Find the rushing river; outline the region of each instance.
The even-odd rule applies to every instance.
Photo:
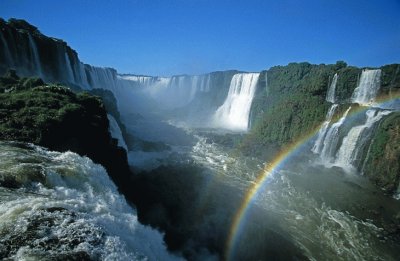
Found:
[[[161,234],[157,231],[138,222],[136,212],[118,192],[116,187],[110,179],[102,166],[95,164],[89,159],[70,152],[62,153],[48,151],[40,147],[26,144],[7,142],[0,142],[0,259],[5,260],[175,260],[180,259],[167,252]]]
[[[309,164],[312,159],[304,157],[292,158],[292,166],[284,167],[273,175],[265,187],[254,200],[258,210],[264,212],[278,222],[273,224],[283,230],[308,258],[314,260],[332,260],[336,259],[349,260],[396,260],[400,255],[400,245],[396,239],[387,235],[381,222],[391,222],[390,218],[382,220],[382,216],[388,216],[392,218],[400,218],[399,202],[393,199],[385,197],[363,178],[359,176],[347,174],[339,169],[327,169]],[[205,142],[205,138],[200,137],[198,142],[193,148],[191,157],[217,172],[227,176],[224,180],[241,189],[247,190],[260,172],[264,171],[261,163],[256,163],[254,159],[240,158],[231,157],[216,144],[209,144]],[[296,160],[307,164],[296,164]],[[381,221],[375,223],[372,218]]]
[[[338,167],[326,168],[314,163],[319,161],[310,153],[311,145],[306,148],[299,152],[271,175],[250,203],[240,224],[241,229],[234,234],[236,243],[229,248],[226,242],[220,244],[218,254],[211,256],[217,259],[267,259],[277,257],[282,258],[320,260],[397,260],[400,255],[400,247],[398,229],[400,218],[400,206],[399,201],[384,195],[359,174],[348,174]],[[233,217],[240,211],[239,207],[245,199],[249,190],[270,163],[254,158],[239,156],[234,147],[221,144],[221,136],[225,142],[228,133],[212,130],[195,130],[188,128],[180,128],[176,132],[184,132],[194,140],[186,145],[172,146],[172,150],[166,152],[156,160],[161,166],[170,164],[176,166],[190,164],[200,169],[205,181],[201,183],[196,179],[185,178],[182,187],[175,188],[177,194],[192,182],[196,184],[197,196],[188,199],[193,205],[182,203],[190,212],[194,212],[200,221],[186,226],[198,232],[188,235],[186,239],[200,242],[199,245],[207,245],[205,238],[195,234],[213,224],[217,226],[216,231],[220,231],[220,237],[227,241],[232,229]],[[182,213],[182,220],[193,216]],[[190,257],[196,259],[197,253]],[[191,176],[190,170],[185,176]],[[174,174],[169,174],[173,181]],[[163,184],[168,189],[168,182]],[[177,172],[182,171],[177,167]]]
[[[234,140],[237,134],[218,132],[214,130],[198,130],[179,128],[166,124],[167,140],[156,140],[170,144],[170,149],[160,152],[149,152],[137,151],[130,155],[147,154],[155,165],[138,174],[132,189],[138,191],[138,212],[120,195],[104,169],[89,159],[70,152],[63,153],[51,152],[37,146],[8,142],[0,142],[0,258],[14,260],[45,260],[62,259],[91,260],[170,260],[181,259],[166,251],[165,240],[171,249],[191,260],[267,260],[275,258],[302,260],[397,260],[400,253],[398,229],[400,208],[399,201],[385,196],[360,175],[346,173],[339,168],[328,169],[315,164],[316,160],[311,153],[298,153],[285,165],[273,173],[248,204],[237,228],[233,225],[249,190],[270,163],[236,153]],[[137,214],[144,223],[158,227],[166,233],[165,237],[158,231],[138,222]],[[171,142],[174,138],[174,132],[180,141]]]

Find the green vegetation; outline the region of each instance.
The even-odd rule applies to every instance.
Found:
[[[19,30],[30,32],[30,33],[41,34],[37,27],[34,26],[30,24],[24,20],[20,19],[11,18],[7,21],[10,26],[15,28]],[[5,23],[5,22],[2,18],[0,22]]]
[[[76,93],[65,87],[57,85],[46,85],[39,79],[30,79],[26,78],[20,79],[11,71],[4,77],[0,77],[0,140],[6,140],[30,142],[50,149],[63,152],[69,150],[89,157],[95,162],[103,165],[107,170],[110,176],[122,191],[128,190],[127,184],[130,174],[125,150],[117,146],[117,140],[112,139],[108,130],[109,125],[105,108],[100,98],[84,92]]]
[[[375,134],[372,142],[367,160],[364,169],[364,174],[368,177],[380,187],[384,189],[391,194],[396,191],[400,181],[400,164],[399,166],[400,158],[400,112],[396,112],[391,114],[382,121]]]
[[[0,93],[6,93],[19,90],[25,90],[30,89],[37,86],[44,85],[44,82],[39,78],[27,78],[19,79],[19,78],[16,73],[15,70],[10,70],[3,76],[5,77],[0,77]]]
[[[285,66],[277,66],[261,73],[258,92],[253,102],[252,111],[252,129],[240,145],[240,149],[243,153],[257,156],[267,160],[273,157],[282,148],[314,132],[324,120],[327,111],[331,104],[324,100],[330,84],[335,73],[339,74],[336,89],[336,100],[340,104],[331,122],[337,121],[349,106],[352,94],[358,83],[362,70],[359,68],[348,66],[343,62],[339,61],[334,65],[312,65],[308,63],[292,63]],[[379,187],[384,189],[391,194],[396,190],[400,180],[400,113],[396,112],[391,114],[383,121],[373,136],[373,140],[369,150],[368,157],[363,169],[365,174]],[[381,87],[378,100],[397,97],[400,93],[400,64],[382,66]],[[353,117],[348,120],[353,123],[342,126],[348,129],[361,119]],[[362,109],[353,103],[351,113]],[[359,167],[362,167],[366,153],[366,150]],[[343,134],[349,131],[344,129]]]
[[[259,155],[263,155],[266,146],[278,148],[294,142],[318,128],[323,121],[330,105],[325,99],[327,91],[335,73],[339,74],[336,90],[336,96],[339,101],[343,102],[347,101],[357,84],[358,75],[361,70],[354,67],[348,67],[346,63],[339,61],[333,65],[314,65],[307,63],[291,63],[286,66],[277,66],[273,67],[267,71],[261,73],[259,90],[253,102],[252,111],[252,128],[248,137],[242,142],[241,147],[244,152]]]
[[[0,138],[4,140],[16,140],[35,143],[41,145],[62,150],[67,147],[70,148],[70,144],[76,144],[76,151],[79,151],[78,147],[83,143],[87,143],[86,139],[79,140],[75,137],[81,136],[93,140],[92,134],[99,133],[96,129],[108,129],[108,123],[105,115],[105,111],[100,99],[84,93],[75,94],[69,89],[61,86],[53,85],[42,85],[41,80],[35,79],[25,79],[5,78],[3,77],[1,82],[6,82],[17,81],[12,86],[8,85],[0,87],[6,91],[0,94]],[[107,134],[103,133],[95,138],[107,138]]]
[[[391,65],[386,65],[381,68],[382,69],[381,84],[381,94],[384,95],[396,96],[399,97],[400,95],[400,64],[389,64]]]
[[[349,66],[349,67],[340,68],[340,69],[336,71],[338,74],[338,79],[336,87],[336,97],[339,101],[344,102],[349,102],[355,88],[357,87],[359,78],[362,72],[362,70],[356,67]]]

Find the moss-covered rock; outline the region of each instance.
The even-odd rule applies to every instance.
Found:
[[[390,195],[397,190],[400,180],[400,112],[396,112],[391,114],[383,120],[376,131],[368,153],[364,169],[364,174],[368,177],[380,187],[386,190]]]
[[[262,149],[266,146],[274,145],[278,147],[285,146],[314,131],[324,120],[330,104],[325,100],[327,92],[334,75],[338,73],[338,78],[335,92],[336,102],[342,104],[337,111],[337,116],[350,106],[352,94],[357,86],[362,72],[361,68],[349,66],[343,61],[339,61],[335,64],[327,65],[323,64],[317,65],[306,63],[291,63],[285,66],[275,66],[261,73],[258,89],[253,101],[251,113],[251,130],[248,138],[244,139],[242,146],[243,151],[252,151],[258,147]],[[394,64],[381,67],[382,73],[380,97],[389,93],[393,96],[400,93],[400,64]]]
[[[389,96],[391,97],[389,98],[399,97],[400,95],[400,64],[389,64],[391,65],[386,65],[381,67],[382,70],[381,83],[380,95]]]
[[[121,130],[124,140],[127,141],[131,138],[130,137],[126,129],[126,126],[123,124],[120,113],[118,109],[118,103],[114,95],[111,91],[103,89],[93,89],[89,91],[92,94],[100,97],[106,109],[107,113],[108,113],[114,117],[114,118],[117,122]],[[127,144],[128,148],[131,148],[130,143]]]
[[[336,71],[338,73],[338,77],[335,94],[336,98],[342,103],[350,102],[351,97],[355,88],[357,87],[359,79],[360,76],[362,71],[361,69],[356,67],[349,66],[343,68],[343,67]]]
[[[0,94],[0,139],[29,142],[61,152],[69,150],[89,157],[95,162],[103,165],[120,189],[128,189],[126,184],[130,174],[125,150],[117,146],[117,141],[112,138],[108,130],[109,125],[105,108],[100,98],[84,92],[76,94],[66,87],[55,85],[43,85],[30,88],[18,88],[27,84],[27,82],[34,83],[40,82],[36,80],[21,79],[13,86],[6,85],[11,90]]]
[[[325,99],[329,84],[336,72],[346,70],[346,64],[339,62],[335,65],[314,65],[307,63],[291,63],[286,66],[277,66],[273,67],[267,71],[261,73],[259,86],[257,94],[253,101],[252,110],[252,128],[249,135],[242,144],[243,151],[254,151],[254,148],[265,149],[265,146],[269,146],[274,145],[278,147],[283,146],[296,140],[300,137],[316,129],[324,119],[327,111],[330,105]],[[350,87],[354,89],[356,84]]]

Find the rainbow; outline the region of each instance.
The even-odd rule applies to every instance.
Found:
[[[265,186],[269,177],[287,163],[289,159],[304,147],[307,142],[315,136],[319,129],[319,127],[312,132],[296,142],[288,146],[284,149],[280,151],[271,163],[266,165],[263,170],[248,190],[240,206],[233,219],[229,232],[226,246],[225,250],[225,254],[226,260],[233,260],[234,249],[236,248],[237,241],[244,225],[248,211],[250,208],[254,199],[257,195]]]
[[[275,173],[281,168],[296,154],[303,149],[308,142],[317,134],[320,126],[295,142],[287,146],[278,153],[271,163],[266,165],[266,166],[253,183],[248,190],[241,204],[233,218],[228,235],[225,248],[225,260],[234,260],[234,253],[237,243],[237,242],[245,223],[246,217],[251,206],[258,193],[264,188],[267,183],[269,177]],[[370,107],[360,107],[353,110],[348,117],[361,113],[366,111]],[[388,98],[379,100],[379,104],[383,104],[395,99],[397,98]]]

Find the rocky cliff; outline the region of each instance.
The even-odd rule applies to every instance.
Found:
[[[321,129],[324,123],[327,128],[323,136],[325,143],[329,143],[328,138],[336,139],[326,151],[316,151],[328,165],[334,165],[343,166],[343,162],[370,177],[380,187],[392,194],[398,187],[400,175],[399,168],[398,143],[396,131],[399,126],[398,116],[400,91],[400,64],[385,65],[379,68],[358,68],[350,66],[343,62],[338,62],[333,65],[314,65],[307,63],[292,63],[286,66],[276,66],[262,73],[259,89],[252,106],[252,128],[240,146],[244,153],[255,155],[265,158],[271,158],[279,150],[304,138]],[[379,71],[380,75],[376,80],[379,88],[373,102],[369,104],[358,104],[354,97],[355,89],[363,84],[361,77],[363,72]],[[333,98],[328,102],[328,92],[334,82]],[[328,111],[334,109],[330,120],[326,122]],[[354,152],[349,154],[341,153],[340,149]],[[350,146],[350,139],[354,139],[354,145]],[[379,124],[374,121],[383,118]],[[330,137],[328,129],[332,129]],[[310,142],[315,142],[315,136]]]
[[[340,61],[335,64],[327,65],[323,64],[317,65],[306,63],[292,63],[285,66],[275,66],[260,73],[250,113],[250,130],[241,143],[241,151],[248,154],[257,155],[265,159],[273,156],[275,152],[319,130],[326,123],[326,131],[320,139],[337,132],[336,140],[325,151],[324,158],[329,164],[343,163],[345,155],[338,155],[346,137],[348,143],[350,131],[354,138],[357,134],[364,139],[360,149],[354,149],[354,144],[349,144],[355,155],[348,155],[352,160],[345,163],[373,178],[381,187],[393,192],[400,175],[395,161],[392,143],[396,143],[395,131],[399,121],[393,121],[388,125],[385,119],[394,117],[392,111],[399,111],[400,77],[400,64],[385,65],[379,68],[357,68]],[[80,61],[76,52],[63,41],[45,36],[35,27],[22,20],[11,19],[7,22],[0,19],[0,74],[13,67],[20,76],[39,76],[46,82],[60,82],[74,89],[106,89],[112,92],[118,103],[117,110],[130,111],[140,108],[146,110],[157,107],[159,111],[165,112],[167,107],[170,115],[188,122],[195,121],[195,126],[206,127],[216,110],[223,104],[229,90],[231,81],[238,71],[217,72],[196,76],[153,77],[146,76],[118,75],[116,70],[109,68],[100,68],[85,64]],[[375,77],[379,83],[379,87],[373,98],[375,104],[362,104],[354,99],[355,91],[364,80],[362,74],[366,69],[379,71],[379,77]],[[366,167],[377,161],[390,162],[384,170],[377,172],[375,167],[365,172]],[[332,118],[327,121],[327,113],[332,109]],[[100,95],[107,100],[108,93],[101,91]],[[393,176],[390,187],[385,179]],[[112,112],[116,109],[108,106]],[[120,118],[113,116],[121,123]],[[382,154],[374,153],[381,150]]]
[[[0,139],[4,140],[30,142],[54,150],[62,152],[69,150],[89,157],[95,162],[103,165],[107,170],[109,174],[122,191],[126,188],[125,185],[130,175],[127,159],[126,151],[117,145],[117,141],[110,136],[106,110],[100,98],[84,92],[76,94],[68,88],[58,85],[51,85],[45,84],[40,79],[18,78],[15,73],[10,73],[5,77],[0,77]],[[7,181],[10,185],[13,181]]]

